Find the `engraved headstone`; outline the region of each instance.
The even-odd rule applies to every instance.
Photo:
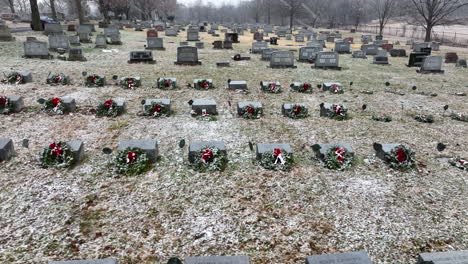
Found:
[[[423,63],[425,58],[427,57],[427,54],[422,52],[412,52],[409,57],[409,61],[407,65],[409,67],[421,67]]]
[[[165,31],[165,36],[177,37],[178,33],[177,29],[171,28],[167,28]]]
[[[153,37],[148,37],[147,40],[147,45],[146,49],[153,50],[165,50],[163,43],[164,39],[163,38]]]
[[[352,57],[355,58],[367,59],[367,57],[364,51],[358,50],[354,51],[353,52]]]
[[[69,51],[69,56],[67,60],[70,61],[86,61],[86,58],[83,56],[82,49],[78,48],[70,48]]]
[[[147,155],[148,159],[152,162],[156,162],[158,155],[158,145],[157,140],[151,139],[145,139],[141,140],[121,140],[118,146],[118,151],[122,151],[128,148],[138,148],[143,150]]]
[[[131,51],[130,54],[130,58],[128,62],[129,63],[148,63],[152,64],[156,62],[155,61],[153,58],[153,55],[151,51]]]
[[[49,51],[47,43],[35,40],[28,40],[23,43],[24,51],[24,57],[27,58],[36,58],[47,59],[51,59],[52,57],[49,53]]]
[[[54,34],[50,34],[48,37],[49,43],[49,49],[52,50],[63,49],[68,50],[70,47],[70,43],[69,39],[66,35],[62,34],[57,34],[59,35]]]
[[[14,41],[15,39],[12,35],[10,30],[8,26],[6,25],[0,25],[0,41]]]
[[[195,47],[185,46],[187,47],[178,47],[177,50],[177,60],[174,64],[181,65],[199,65],[203,64],[198,60],[198,49]]]
[[[345,53],[351,53],[351,47],[349,42],[343,41],[339,41],[335,42],[335,48],[334,50],[340,54]]]
[[[316,68],[333,69],[341,69],[339,66],[339,54],[335,52],[319,52],[315,61],[315,66]]]
[[[365,251],[358,251],[356,252],[340,253],[332,254],[328,254],[309,256],[306,259],[306,264],[363,264],[373,264]]]
[[[107,39],[105,35],[103,34],[99,34],[96,36],[95,47],[96,48],[106,49],[107,47]]]
[[[420,69],[419,72],[422,73],[442,73],[445,71],[441,70],[442,65],[442,61],[443,61],[441,56],[429,56],[424,59],[423,64]]]
[[[79,46],[81,45],[79,36],[77,35],[71,35],[73,36],[68,36],[69,42],[71,46]]]
[[[252,46],[251,52],[255,54],[260,53],[261,53],[263,49],[267,49],[268,47],[268,43],[266,42],[254,42],[253,41]]]
[[[378,46],[377,46],[373,44],[366,44],[368,45],[363,45],[361,46],[361,50],[365,52],[366,55],[377,55],[378,50]]]
[[[373,64],[376,64],[385,65],[389,64],[388,59],[387,51],[383,50],[379,50],[374,58]]]
[[[273,68],[296,68],[296,66],[294,66],[294,53],[291,51],[275,51],[277,52],[273,52],[270,61],[270,67]]]
[[[199,41],[199,31],[200,30],[196,29],[189,28],[187,31],[187,41]]]
[[[58,34],[63,34],[63,30],[62,25],[58,24],[44,24],[44,33],[45,35]]]

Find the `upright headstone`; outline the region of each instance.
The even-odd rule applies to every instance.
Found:
[[[198,60],[198,49],[195,47],[185,46],[187,47],[178,47],[177,50],[177,61],[174,63],[177,65],[199,65],[203,64]]]
[[[335,52],[319,52],[315,61],[315,68],[330,69],[335,69],[340,70],[339,63],[339,54]]]
[[[176,29],[172,28],[167,28],[165,31],[165,36],[177,37],[178,33]]]
[[[95,48],[106,49],[107,47],[107,39],[105,35],[103,34],[99,34],[96,36],[95,47]]]
[[[77,35],[73,35],[68,37],[70,45],[73,46],[79,46],[81,45],[79,36]]]
[[[51,34],[48,36],[49,44],[49,49],[54,51],[58,49],[63,49],[68,50],[70,47],[70,43],[69,39],[66,35],[62,34]]]
[[[373,64],[388,65],[389,63],[388,58],[387,51],[383,50],[379,50],[375,57],[374,58]]]
[[[14,41],[15,39],[12,35],[10,30],[8,26],[6,25],[0,25],[0,41]]]
[[[196,29],[189,28],[187,31],[187,41],[199,41],[199,31],[200,30]]]
[[[299,57],[298,61],[304,62],[308,62],[312,63],[315,61],[317,54],[323,50],[324,49],[320,46],[321,47],[301,47],[299,50]]]
[[[305,42],[305,36],[302,34],[299,34],[295,35],[295,42]]]
[[[63,31],[62,25],[58,24],[44,24],[44,34],[46,35],[57,34],[61,34],[65,33]]]
[[[365,52],[361,50],[355,50],[357,51],[353,51],[352,55],[352,59],[353,58],[367,59]]]
[[[256,54],[257,54],[261,53],[263,49],[267,49],[268,47],[268,43],[266,42],[253,42],[252,45],[251,53]]]
[[[363,45],[361,46],[361,50],[365,52],[366,55],[377,55],[378,50],[378,46],[377,46],[373,44],[369,44],[367,45]]]
[[[425,58],[422,66],[418,72],[423,73],[445,73],[443,72],[445,71],[441,70],[442,64],[442,57],[440,56],[429,56]]]
[[[147,40],[147,45],[146,49],[153,50],[165,50],[163,43],[164,39],[163,38],[153,37],[148,37]]]
[[[24,49],[24,57],[27,58],[36,58],[47,59],[51,59],[52,57],[49,53],[48,46],[46,42],[43,42],[29,39],[23,43]]]
[[[86,59],[83,55],[82,49],[78,48],[70,48],[69,52],[69,56],[67,60],[70,61],[86,61]]]
[[[334,50],[340,54],[345,53],[351,53],[351,46],[349,42],[343,41],[339,41],[335,42],[335,48]]]
[[[421,67],[424,61],[427,56],[427,54],[422,52],[412,52],[409,57],[409,61],[407,65],[409,67]]]
[[[277,52],[273,52],[270,61],[270,67],[273,68],[296,68],[296,66],[294,66],[294,53],[291,51],[275,51]]]
[[[129,63],[147,63],[154,64],[155,62],[153,55],[151,51],[131,51],[130,54],[130,58],[128,62]]]

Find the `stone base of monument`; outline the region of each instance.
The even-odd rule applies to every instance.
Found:
[[[145,47],[146,50],[160,50],[165,51],[166,49],[167,48],[161,47],[156,48],[154,47]]]
[[[22,56],[25,58],[29,58],[36,59],[36,58],[43,59],[53,59],[54,57],[54,56],[49,54],[47,55],[26,55]]]
[[[230,67],[230,62],[226,61],[224,62],[218,62],[216,63],[217,67]]]
[[[318,69],[329,70],[327,69],[333,70],[337,70],[341,71],[342,69],[342,67],[336,66],[318,66],[314,65],[316,66],[312,66],[312,68]]]
[[[416,70],[417,73],[426,74],[444,74],[445,71],[443,70],[430,70],[418,69],[420,70]]]
[[[156,64],[156,61],[152,59],[131,59],[127,62],[130,64],[140,63],[151,64]]]
[[[181,62],[175,61],[174,64],[177,65],[184,65],[193,66],[202,65],[202,62],[199,61],[195,62]]]
[[[297,66],[293,65],[277,65],[273,66],[267,66],[267,68],[277,69],[292,68],[297,68]]]

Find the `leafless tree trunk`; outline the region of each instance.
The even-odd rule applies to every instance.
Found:
[[[58,19],[57,20],[57,15],[55,5],[55,0],[50,0],[50,5],[52,16],[53,19],[57,21]]]
[[[378,19],[379,23],[379,35],[383,36],[383,31],[390,18],[391,18],[395,15],[396,9],[397,0],[372,0],[372,6],[375,11],[377,14]]]
[[[16,13],[15,11],[14,0],[7,0],[10,8],[11,13],[14,13],[12,14]]]
[[[304,4],[305,0],[280,0],[280,3],[284,5],[283,6],[287,8],[288,10],[290,21],[289,25],[291,30],[293,27],[293,25],[295,17],[299,14],[303,4]]]
[[[39,31],[43,30],[43,28],[40,19],[40,15],[37,0],[30,0],[31,15],[32,25],[32,29],[35,31]]]
[[[79,24],[83,24],[85,21],[81,0],[75,0],[75,3],[77,10],[79,20]]]

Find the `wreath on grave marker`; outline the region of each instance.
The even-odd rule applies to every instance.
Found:
[[[87,76],[85,82],[85,86],[90,87],[100,87],[104,86],[104,78],[98,75],[89,75],[91,76]]]
[[[48,146],[49,147],[44,148],[39,161],[40,161],[42,168],[65,168],[69,167],[75,163],[75,158],[69,146],[64,142],[60,142],[56,143],[54,142]]]
[[[206,146],[201,149],[192,165],[196,171],[202,172],[211,171],[222,171],[226,168],[227,164],[227,155],[216,147],[212,147]]]
[[[449,162],[452,165],[460,169],[468,171],[468,161],[464,159],[458,157],[456,158],[450,159]]]
[[[344,93],[344,89],[343,86],[335,84],[333,84],[330,89],[330,92],[335,94],[339,94]]]
[[[199,80],[197,81],[197,85],[195,85],[195,89],[200,90],[208,90],[212,88],[213,88],[211,83],[208,81],[204,79],[203,80]]]
[[[171,79],[159,78],[158,81],[158,88],[165,90],[168,90],[175,89],[175,83],[174,81],[173,83]]]
[[[354,159],[354,157],[346,148],[335,145],[330,148],[326,153],[324,159],[325,164],[327,168],[335,170],[344,170],[348,169],[352,166]]]
[[[123,113],[123,109],[122,107],[118,107],[116,102],[113,100],[107,100],[98,105],[96,111],[96,115],[99,117],[116,117],[122,114]]]
[[[433,123],[434,121],[434,117],[431,115],[422,114],[418,114],[414,116],[415,120],[420,121],[418,122],[429,123]]]
[[[463,122],[468,122],[468,115],[465,115],[461,113],[454,114],[456,113],[453,113],[449,116],[453,119],[452,120],[462,121]]]
[[[192,109],[190,113],[192,117],[196,117],[198,120],[205,121],[215,121],[217,120],[216,116],[210,115],[207,113],[206,109],[202,109],[202,111],[201,115],[198,115],[196,111]]]
[[[146,154],[142,149],[138,148],[128,148],[117,153],[115,161],[115,166],[119,174],[125,174],[131,176],[137,175],[146,172],[150,167],[150,163],[149,159]]]
[[[297,119],[306,118],[308,115],[308,108],[304,106],[295,104],[291,106],[291,110],[287,111],[286,114],[289,117],[293,119]]]
[[[50,99],[45,100],[43,99],[39,99],[38,102],[43,105],[43,111],[49,113],[61,115],[65,114],[67,111],[65,106],[60,98],[52,98]]]
[[[127,77],[120,81],[120,86],[125,89],[134,89],[139,86],[138,83],[137,79],[132,77]]]
[[[150,107],[148,107],[145,111],[145,115],[151,117],[157,118],[162,117],[167,117],[170,115],[170,111],[167,105],[161,103],[153,102]]]
[[[13,84],[19,85],[17,84],[22,84],[26,83],[24,76],[18,72],[11,72],[13,73],[9,73],[6,77],[6,79],[4,79],[0,82],[4,83]]]
[[[281,92],[281,85],[277,85],[276,83],[272,82],[273,83],[268,83],[268,85],[262,87],[263,91],[270,93],[272,93],[277,94]]]
[[[309,83],[301,83],[298,88],[297,92],[304,93],[311,93],[313,92],[312,85]]]
[[[247,105],[241,109],[241,116],[245,119],[259,119],[261,116],[261,109],[252,105]]]
[[[8,97],[0,96],[0,114],[9,114],[11,112],[12,106],[9,98]]]
[[[339,120],[339,121],[348,119],[348,111],[343,105],[339,104],[333,104],[332,107],[331,111],[328,111],[329,115],[329,117],[335,120]]]
[[[259,164],[264,168],[270,170],[277,170],[288,171],[292,168],[294,161],[291,153],[289,153],[283,149],[276,148],[272,151],[268,151],[262,154],[260,161],[259,159]]]
[[[390,122],[392,121],[392,117],[388,115],[384,114],[380,115],[374,115],[372,116],[372,120],[383,122]]]
[[[70,80],[69,77],[63,74],[59,74],[57,75],[50,75],[47,79],[47,84],[54,86],[61,85],[66,85],[70,84]]]
[[[385,158],[392,168],[401,169],[409,169],[415,167],[416,163],[415,158],[415,153],[411,149],[406,147],[402,145],[399,145],[390,151],[390,153],[385,154]]]

